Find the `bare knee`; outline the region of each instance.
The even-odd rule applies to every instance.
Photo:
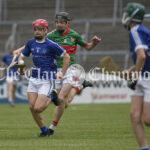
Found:
[[[43,110],[41,107],[37,106],[34,107],[34,112],[37,113],[41,113]]]
[[[40,113],[41,112],[41,108],[37,106],[33,105],[29,105],[29,107],[30,111],[36,113]]]
[[[69,107],[69,103],[67,101],[65,104],[65,108],[68,108]]]
[[[65,99],[64,95],[59,95],[60,105],[63,104],[65,104]]]
[[[34,111],[34,105],[29,105],[29,107],[30,111]]]
[[[131,120],[132,123],[136,123],[137,124],[141,122],[141,118],[139,114],[134,112],[130,112],[130,116]]]

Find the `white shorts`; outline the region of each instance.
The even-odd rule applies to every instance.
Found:
[[[70,70],[67,70],[62,80],[60,80],[56,79],[55,82],[55,88],[57,89],[61,89],[64,83],[65,85],[66,83],[72,85],[72,87],[77,87],[80,91],[83,87],[82,83],[80,83],[76,86],[75,86],[71,83],[69,78],[67,78],[72,76],[72,72],[71,74]],[[57,72],[59,72],[63,69],[61,68],[59,68],[58,67]]]
[[[10,83],[17,84],[17,81],[16,77],[12,76],[7,76],[6,79],[7,83]]]
[[[39,95],[42,94],[48,96],[46,97],[50,97],[51,92],[53,88],[53,81],[51,80],[47,80],[32,78],[30,78],[28,87],[27,92],[31,92],[36,93]]]
[[[141,76],[139,80],[138,78],[137,84],[134,91],[132,95],[135,96],[144,96],[144,101],[146,102],[150,102],[150,79],[143,79]]]

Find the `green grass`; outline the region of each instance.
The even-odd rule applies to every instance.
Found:
[[[39,138],[37,136],[40,132],[39,128],[38,128],[33,120],[27,105],[16,105],[15,108],[12,108],[7,105],[0,105],[0,150],[62,150],[122,150],[134,150],[139,149],[134,136],[132,132],[129,117],[129,110],[130,104],[89,104],[83,105],[72,105],[66,110],[64,115],[57,128],[55,133],[53,137]],[[48,125],[51,123],[53,114],[54,106],[50,105],[47,109],[43,114],[46,125]],[[146,129],[147,133],[149,133],[148,127]],[[147,137],[150,138],[150,136]]]

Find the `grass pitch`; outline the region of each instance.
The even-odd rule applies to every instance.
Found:
[[[37,136],[40,132],[39,128],[36,125],[31,115],[27,105],[17,105],[13,108],[7,105],[0,105],[0,150],[62,150],[122,150],[134,150],[139,149],[132,131],[130,123],[129,114],[130,104],[83,104],[81,105],[72,105],[66,110],[62,119],[59,123],[57,128],[53,137],[38,138]],[[43,114],[44,119],[47,126],[51,123],[53,114],[54,106],[51,104]],[[147,135],[149,132],[148,128],[146,128]],[[148,138],[150,139],[150,135]],[[149,139],[149,145],[150,141]]]

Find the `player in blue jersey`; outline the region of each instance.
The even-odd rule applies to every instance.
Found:
[[[150,31],[142,25],[142,24],[144,17],[145,11],[145,7],[142,5],[138,3],[128,3],[124,11],[124,12],[122,20],[123,25],[129,30],[129,34],[130,52],[133,59],[134,64],[135,64],[134,70],[136,73],[135,72],[134,77],[135,81],[137,78],[137,84],[136,84],[134,92],[131,99],[131,108],[130,113],[131,121],[134,133],[135,133],[137,141],[140,147],[140,150],[149,150],[146,139],[146,137],[143,125],[150,126]]]
[[[6,79],[8,91],[8,101],[10,105],[10,106],[14,106],[15,95],[16,89],[17,79],[18,81],[17,67],[15,67],[15,66],[9,69],[6,68],[11,64],[13,57],[13,49],[11,49],[10,52],[3,57],[3,62],[2,67],[7,69],[8,70],[3,70],[3,76],[7,75],[6,76]]]
[[[32,55],[33,65],[27,91],[28,94],[29,106],[30,109],[34,119],[41,130],[40,138],[41,137],[48,136],[49,131],[45,125],[45,124],[40,114],[42,112],[46,109],[50,101],[50,95],[51,91],[53,88],[52,80],[56,78],[58,79],[62,79],[68,67],[70,57],[69,56],[63,48],[62,48],[57,44],[47,39],[46,36],[48,29],[48,24],[46,20],[42,19],[39,19],[34,21],[32,25],[34,29],[34,38],[28,41],[26,45],[19,58],[18,62],[22,60],[23,60],[24,57],[28,57],[31,53]],[[63,57],[63,67],[61,71],[57,73],[56,74],[57,70],[56,58],[59,56]]]

